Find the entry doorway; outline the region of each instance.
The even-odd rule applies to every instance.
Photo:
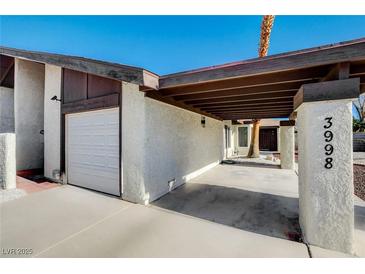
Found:
[[[277,128],[260,128],[259,137],[259,149],[262,151],[278,151]]]

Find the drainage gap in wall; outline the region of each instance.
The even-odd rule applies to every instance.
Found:
[[[232,160],[222,160],[222,162],[220,163],[225,164],[235,164],[236,162]]]

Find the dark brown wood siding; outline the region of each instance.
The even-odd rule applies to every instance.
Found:
[[[63,76],[63,90],[64,88],[63,97],[63,103],[69,103],[77,101],[86,100],[87,98],[87,74],[85,73],[67,69],[64,69]]]
[[[88,74],[88,91],[87,89],[88,99],[89,99],[98,97],[108,95],[115,93],[120,93],[121,87],[121,82],[114,80],[94,75]]]
[[[68,69],[63,69],[63,104],[67,104],[72,103],[79,102],[84,105],[86,102],[82,103],[82,101],[96,98],[114,94],[119,94],[121,91],[121,82],[107,78],[102,77]]]
[[[69,69],[64,68],[62,75],[62,85],[61,124],[61,170],[65,172],[65,115],[71,113],[116,107],[120,106],[121,96],[121,82],[116,80],[93,75]]]
[[[14,88],[14,58],[2,55],[0,55],[0,86],[2,86],[10,88]]]

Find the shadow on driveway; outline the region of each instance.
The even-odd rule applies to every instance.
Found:
[[[158,200],[152,203],[155,206],[225,225],[252,232],[275,237],[297,241],[301,240],[301,233],[299,223],[299,202],[297,198],[293,198],[227,187],[214,185],[191,183],[187,183],[171,192]],[[204,233],[203,230],[198,233]]]

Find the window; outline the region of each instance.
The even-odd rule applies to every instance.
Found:
[[[248,147],[248,128],[246,127],[238,127],[238,143],[239,147]]]

